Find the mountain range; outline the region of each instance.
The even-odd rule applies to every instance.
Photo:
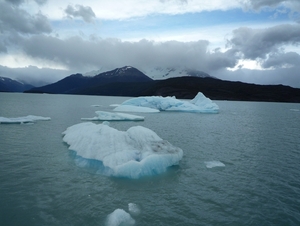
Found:
[[[25,84],[21,82],[5,77],[0,77],[0,92],[23,92],[32,88],[33,88],[33,86],[29,84]]]
[[[198,92],[202,92],[206,96],[214,100],[228,100],[251,101],[293,102],[300,102],[300,89],[282,85],[260,85],[220,80],[200,71],[190,70],[185,69],[178,72],[177,77],[174,74],[176,70],[170,69],[161,69],[161,77],[151,75],[157,79],[155,80],[151,78],[139,70],[133,67],[127,66],[93,75],[85,76],[81,74],[73,74],[57,82],[45,86],[32,88],[25,91],[27,93],[41,93],[64,94],[93,95],[120,96],[128,96],[132,97],[139,96],[176,96],[176,98],[187,99],[193,98]],[[155,69],[156,74],[159,70]]]

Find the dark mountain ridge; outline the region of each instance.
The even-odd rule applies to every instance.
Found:
[[[67,77],[55,83],[44,86],[31,89],[25,92],[38,93],[42,93],[65,94],[82,94],[83,90],[86,90],[94,87],[117,82],[123,83],[140,82],[148,82],[153,80],[135,68],[128,66],[123,67],[115,69],[111,71],[101,73],[92,77],[83,76],[82,74],[74,74]]]
[[[85,95],[127,96],[135,97],[136,96],[175,96],[176,98],[187,99],[193,98],[198,92],[202,92],[206,96],[214,100],[258,101],[281,102],[296,102],[300,103],[300,89],[290,87],[281,85],[260,85],[237,82],[225,81],[210,76],[204,77],[197,77],[190,76],[171,78],[163,80],[153,80],[135,68],[127,66],[99,74],[93,77],[87,77],[80,74],[71,75],[55,83],[49,85],[31,89],[25,92],[34,93],[72,94]]]

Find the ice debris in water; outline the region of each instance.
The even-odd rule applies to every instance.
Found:
[[[116,210],[107,216],[106,224],[104,225],[109,226],[121,226],[121,225],[131,226],[135,224],[135,220],[131,217],[129,213],[128,213],[122,209],[116,209]]]
[[[139,116],[130,114],[120,113],[115,113],[103,111],[96,111],[97,116],[92,118],[83,118],[80,120],[95,121],[140,121],[144,120],[144,118],[143,116]]]
[[[219,161],[208,161],[206,162],[205,163],[207,168],[221,167],[225,167],[225,164]]]
[[[219,112],[219,108],[217,104],[213,103],[210,99],[206,97],[200,92],[195,96],[195,98],[190,101],[187,101],[179,100],[174,97],[163,97],[159,96],[145,97],[139,97],[130,99],[122,103],[122,105],[130,105],[134,106],[145,107],[159,110],[160,111],[179,111],[184,112],[207,113],[217,113]]]
[[[173,165],[177,165],[183,156],[183,150],[174,146],[167,141],[160,138],[156,133],[149,129],[141,126],[135,126],[130,128],[126,131],[120,131],[111,127],[106,124],[95,124],[91,122],[86,122],[71,126],[63,132],[63,140],[70,146],[69,149],[76,152],[77,155],[88,160],[99,160],[103,165],[102,173],[109,176],[132,178],[135,179],[145,176],[149,176],[159,174],[165,172],[167,168]]]
[[[18,124],[29,123],[33,123],[33,122],[42,120],[47,121],[52,119],[49,117],[36,116],[32,115],[28,115],[28,116],[13,118],[0,117],[0,124]]]

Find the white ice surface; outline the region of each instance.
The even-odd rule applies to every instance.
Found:
[[[0,123],[3,124],[17,124],[28,123],[32,123],[36,121],[42,121],[40,120],[47,121],[52,119],[49,117],[36,116],[32,115],[28,115],[28,116],[13,118],[0,117]]]
[[[219,161],[209,161],[205,162],[206,167],[208,168],[221,167],[225,167],[225,164]]]
[[[138,205],[134,203],[129,203],[128,206],[129,213],[134,216],[135,216],[139,215],[141,211]]]
[[[135,224],[135,220],[131,217],[129,213],[128,213],[122,209],[116,209],[116,210],[107,216],[106,224],[104,225],[109,226],[131,226]]]
[[[70,145],[69,149],[75,151],[77,155],[87,159],[95,159],[101,161],[105,169],[105,174],[110,176],[131,178],[136,179],[145,176],[155,175],[166,171],[167,168],[173,165],[177,165],[183,156],[183,151],[179,148],[174,146],[167,141],[161,139],[156,133],[149,129],[141,126],[135,126],[130,128],[126,131],[119,131],[105,124],[95,124],[91,122],[87,122],[74,125],[68,128],[63,133],[63,140]]]
[[[187,101],[179,100],[174,97],[163,97],[159,96],[143,97],[139,97],[130,99],[122,103],[122,105],[128,105],[132,106],[145,107],[159,110],[160,111],[179,111],[184,112],[207,113],[217,113],[219,112],[219,108],[217,104],[213,103],[210,99],[206,97],[200,92],[199,92],[193,100],[189,101]]]
[[[121,105],[117,106],[114,110],[114,111],[129,112],[134,112],[151,113],[155,113],[160,112],[159,110],[147,107],[136,106],[130,105]]]
[[[97,116],[92,118],[82,118],[82,120],[93,121],[140,121],[144,120],[144,118],[143,116],[139,116],[130,114],[122,113],[117,113],[102,111],[96,111]]]

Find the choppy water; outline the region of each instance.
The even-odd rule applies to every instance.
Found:
[[[14,117],[32,115],[51,117],[51,121],[44,121],[26,125],[0,125],[0,225],[105,225],[108,215],[119,208],[128,212],[128,204],[133,203],[138,206],[140,213],[133,216],[136,226],[159,225],[300,225],[300,104],[243,102],[216,101],[220,108],[220,114],[163,113],[141,114],[147,118],[142,122],[112,122],[111,126],[120,130],[125,130],[134,125],[140,125],[150,128],[162,138],[183,149],[184,156],[179,166],[173,167],[166,173],[162,175],[136,180],[112,178],[97,174],[93,170],[77,166],[73,154],[63,142],[61,133],[69,126],[79,123],[82,117],[94,117],[96,110],[111,110],[110,104],[120,103],[129,98],[121,97],[73,96],[63,95],[13,94],[0,93],[0,117]],[[90,105],[101,105],[94,108]]]

